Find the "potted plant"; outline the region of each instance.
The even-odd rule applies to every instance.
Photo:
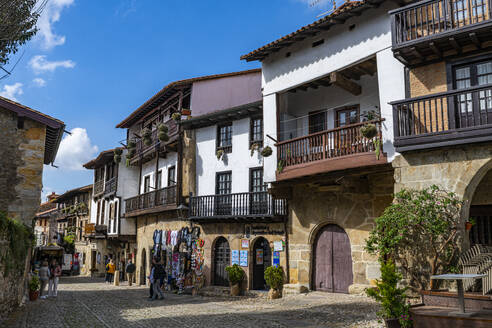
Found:
[[[171,117],[172,119],[176,121],[180,121],[181,119],[181,114],[178,112],[176,112],[172,114]]]
[[[121,157],[123,150],[120,148],[116,148],[114,151],[114,162],[118,164],[119,163],[121,162]]]
[[[285,166],[285,160],[282,159],[278,161],[277,169],[278,173],[282,173]]]
[[[472,218],[471,218],[465,223],[465,227],[466,231],[470,231],[473,226],[475,225],[476,221]]]
[[[398,282],[402,279],[402,275],[397,271],[395,265],[392,261],[389,260],[385,262],[381,262],[381,280],[376,280],[376,286],[373,288],[366,289],[366,293],[369,297],[373,298],[381,304],[381,310],[377,312],[379,317],[384,320],[387,328],[412,327],[412,323],[409,314],[410,305],[406,301],[407,297],[405,293],[407,289],[398,287]]]
[[[36,301],[39,295],[40,282],[38,276],[34,275],[29,282],[29,297],[30,301]]]
[[[241,267],[237,264],[234,264],[234,265],[226,267],[226,271],[228,275],[229,280],[231,287],[231,296],[239,296],[241,291],[241,282],[243,281],[245,274]]]
[[[222,159],[224,155],[224,151],[221,149],[220,149],[216,151],[216,156],[218,160],[221,160]]]
[[[169,136],[168,136],[167,132],[161,131],[158,132],[158,137],[159,141],[163,142],[167,142],[169,140]]]
[[[142,128],[141,134],[143,141],[143,142],[146,146],[150,146],[152,143],[152,131],[148,128],[144,128],[143,130]]]
[[[266,282],[269,287],[270,285],[270,290],[268,295],[269,299],[277,299],[282,297],[282,292],[284,281],[284,272],[281,266],[274,267],[276,266],[270,266],[265,270],[264,277]]]
[[[268,157],[272,155],[272,148],[269,146],[267,146],[262,149],[261,154],[264,157]]]

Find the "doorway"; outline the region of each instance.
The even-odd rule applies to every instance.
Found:
[[[146,283],[146,276],[147,278],[146,268],[147,264],[146,263],[146,252],[145,247],[142,251],[142,264],[140,278],[140,285],[145,285]]]
[[[314,244],[313,287],[314,290],[342,293],[348,293],[348,288],[353,282],[352,262],[350,241],[345,231],[340,227],[336,225],[330,224],[321,229],[318,234]]]
[[[230,249],[228,241],[223,237],[219,237],[215,243],[214,254],[214,285],[219,286],[229,286],[229,282],[227,274],[225,268],[230,265]]]
[[[265,281],[264,274],[266,268],[270,266],[272,261],[271,252],[270,246],[268,240],[260,236],[255,242],[253,246],[253,290],[267,290],[268,288]]]

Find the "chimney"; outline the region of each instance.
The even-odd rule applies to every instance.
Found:
[[[57,198],[59,196],[54,192],[51,193],[51,194],[47,196],[47,200],[49,201],[53,201],[52,200]]]

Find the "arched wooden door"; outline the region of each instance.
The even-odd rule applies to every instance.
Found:
[[[267,267],[271,266],[272,261],[271,252],[270,248],[269,243],[265,238],[261,237],[255,241],[253,248],[253,290],[264,290],[268,289],[264,277],[264,272]]]
[[[146,271],[146,251],[144,248],[142,251],[142,266],[140,272],[141,272],[140,279],[140,285],[145,285],[146,283],[147,276]]]
[[[348,293],[348,288],[353,282],[352,262],[350,242],[348,237],[343,229],[336,225],[328,225],[319,232],[314,245],[313,286],[314,290],[343,293]]]
[[[230,265],[230,249],[228,241],[223,237],[219,237],[215,244],[214,253],[214,285],[219,286],[229,286],[229,282],[227,274],[225,268]]]

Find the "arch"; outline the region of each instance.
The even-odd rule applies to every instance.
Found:
[[[314,290],[344,293],[348,293],[348,288],[353,282],[353,275],[351,249],[350,239],[344,229],[335,224],[327,224],[317,230],[316,237],[313,242],[311,266],[311,288]]]
[[[225,237],[221,236],[214,241],[213,252],[213,284],[217,286],[229,286],[229,282],[227,274],[225,268],[230,265],[230,248],[229,243]]]
[[[147,265],[146,250],[144,247],[142,250],[141,261],[140,280],[140,285],[145,285],[146,283],[147,269],[146,271]]]
[[[262,237],[257,237],[253,244],[252,250],[252,259],[251,263],[252,271],[252,290],[264,290],[268,289],[264,277],[264,272],[266,268],[272,265],[272,257],[271,250],[269,242],[266,238]]]
[[[487,173],[492,169],[492,160],[489,161],[479,168],[470,180],[466,186],[463,193],[463,199],[465,202],[462,212],[463,215],[466,219],[469,215],[469,213],[471,202],[478,186]]]

